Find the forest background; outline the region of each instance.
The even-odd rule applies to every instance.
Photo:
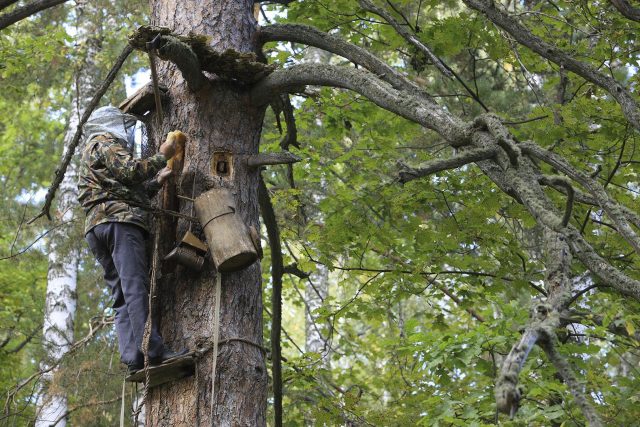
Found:
[[[531,325],[530,311],[550,294],[544,228],[517,199],[504,192],[472,163],[414,180],[417,166],[456,155],[456,151],[437,134],[381,108],[354,91],[309,86],[290,98],[295,122],[290,120],[286,104],[268,110],[264,123],[260,151],[288,149],[303,159],[293,166],[271,166],[262,172],[276,215],[285,267],[282,279],[283,425],[585,425],[589,416],[579,399],[585,399],[605,425],[634,425],[640,414],[639,344],[640,316],[638,301],[576,261],[568,265],[571,285],[563,320],[556,330],[558,351],[578,379],[578,396],[542,348],[534,347],[519,373],[520,406],[512,418],[497,411],[495,392],[504,359]],[[79,118],[78,100],[92,97],[78,81],[90,71],[94,89],[104,78],[132,31],[149,20],[146,2],[98,1],[65,2],[0,30],[0,390],[5,390],[0,425],[30,425],[38,416],[38,398],[47,390],[67,396],[65,417],[70,426],[112,426],[120,417],[123,368],[119,363],[108,293],[82,235],[83,214],[76,205],[71,221],[62,212],[51,221],[26,222],[37,215],[64,149],[65,137]],[[379,1],[336,1],[263,2],[259,11],[261,24],[294,23],[310,25],[371,51],[456,116],[470,123],[490,110],[497,115],[516,141],[530,141],[560,156],[633,212],[638,211],[638,124],[602,86],[572,72],[553,58],[544,58],[469,4],[487,4],[480,1]],[[638,102],[638,10],[622,1],[502,1],[496,8],[525,25],[530,34],[615,80]],[[75,320],[71,325],[77,345],[59,361],[55,376],[44,386],[38,373],[52,358],[42,338],[51,250],[63,257],[78,256]],[[569,210],[565,195],[548,182],[547,195],[604,260],[633,281],[640,280],[638,250],[621,237],[621,228],[603,208],[586,203],[578,194]],[[295,43],[268,43],[264,50],[268,61],[281,69],[306,62],[351,66],[343,57]],[[129,59],[100,104],[120,104],[135,77],[148,70],[147,57],[139,53]],[[263,226],[264,346],[271,349],[272,249]],[[3,1],[0,18],[29,2]],[[127,387],[125,405],[130,413],[133,389]],[[577,193],[593,196],[594,192],[573,183]],[[271,387],[268,420],[274,416]],[[558,175],[558,168],[543,167],[548,175]]]

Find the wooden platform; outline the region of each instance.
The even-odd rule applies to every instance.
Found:
[[[155,110],[155,98],[152,84],[148,83],[133,94],[117,106],[125,113],[143,116],[148,112]],[[167,96],[166,94],[168,90],[166,86],[159,85],[159,89],[162,102],[166,100]]]
[[[195,371],[195,352],[191,352],[184,355],[164,363],[160,365],[149,367],[149,372],[150,378],[148,387],[152,387],[193,375]],[[134,374],[128,376],[125,381],[134,382],[145,382],[145,371],[142,369]]]

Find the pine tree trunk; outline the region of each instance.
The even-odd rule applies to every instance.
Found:
[[[242,271],[223,274],[222,284],[220,340],[213,411],[210,404],[212,351],[207,351],[198,359],[196,376],[151,389],[149,394],[146,425],[161,426],[189,426],[204,425],[227,426],[266,426],[267,375],[262,347],[262,298],[260,266],[257,262]],[[172,63],[159,63],[159,81],[168,87],[170,100],[165,108],[163,124],[153,123],[153,136],[156,142],[161,142],[169,130],[180,129],[188,135],[183,173],[176,180],[176,193],[191,197],[193,188],[196,196],[211,188],[221,186],[232,189],[237,207],[237,212],[247,225],[257,226],[259,210],[257,200],[258,170],[248,170],[238,159],[242,155],[257,153],[265,107],[256,108],[251,105],[247,91],[238,85],[222,82],[212,75],[212,83],[196,93],[190,91],[180,73]],[[215,269],[208,258],[204,270],[199,273],[190,272],[179,266],[167,271],[167,265],[158,286],[156,310],[165,342],[172,348],[188,347],[192,349],[209,347],[213,334],[213,313],[215,290]],[[197,1],[154,0],[152,4],[152,24],[169,27],[178,33],[186,34],[192,32],[211,36],[210,45],[220,51],[230,48],[244,52],[253,51],[252,36],[256,30],[252,0],[209,0]],[[233,177],[228,181],[212,179],[211,160],[215,151],[226,151],[234,154]],[[164,256],[174,243],[172,238],[181,238],[189,225],[181,219],[176,225],[161,221],[161,232],[160,259]],[[178,201],[169,191],[164,193],[164,205],[177,205]],[[178,209],[187,214],[191,213],[191,203],[180,199]],[[191,231],[204,240],[201,227],[195,223]],[[240,337],[243,341],[225,341]]]
[[[56,215],[57,228],[50,234],[48,275],[43,328],[43,346],[46,354],[40,368],[46,369],[57,364],[68,351],[74,340],[74,321],[76,312],[77,296],[76,292],[79,251],[77,245],[82,239],[70,239],[83,225],[84,215],[77,215],[77,165],[72,162],[69,166],[60,187]],[[98,86],[98,73],[95,62],[95,56],[101,49],[101,38],[92,37],[92,23],[86,22],[80,37],[87,37],[84,41],[87,47],[86,55],[76,70],[71,105],[71,114],[67,131],[64,138],[64,147],[68,146],[74,137],[80,118]],[[38,415],[35,423],[36,427],[47,427],[57,420],[57,426],[66,426],[67,400],[63,390],[55,387],[50,387],[58,369],[54,369],[44,374],[40,386],[41,393],[38,398]]]

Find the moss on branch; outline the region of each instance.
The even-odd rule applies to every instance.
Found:
[[[197,61],[199,72],[204,71],[216,74],[220,79],[245,84],[252,84],[274,71],[274,66],[259,62],[255,54],[251,52],[240,52],[230,49],[220,52],[215,51],[209,44],[210,40],[208,36],[190,33],[186,35],[174,34],[169,28],[153,26],[141,26],[129,36],[129,42],[134,48],[147,52],[146,44],[159,35],[158,52],[160,58],[172,61],[179,67],[186,79],[199,80],[199,78],[194,76],[194,57]]]

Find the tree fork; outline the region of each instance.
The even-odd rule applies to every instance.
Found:
[[[61,164],[55,172],[55,177],[46,195],[44,204],[40,213],[35,217],[28,221],[29,225],[39,218],[46,215],[49,220],[51,220],[50,209],[57,190],[62,182],[64,176],[82,136],[82,127],[88,120],[92,112],[98,105],[102,97],[106,92],[115,78],[118,72],[133,49],[128,43],[119,55],[104,81],[99,88],[87,106],[80,120],[76,131],[67,149]]]

